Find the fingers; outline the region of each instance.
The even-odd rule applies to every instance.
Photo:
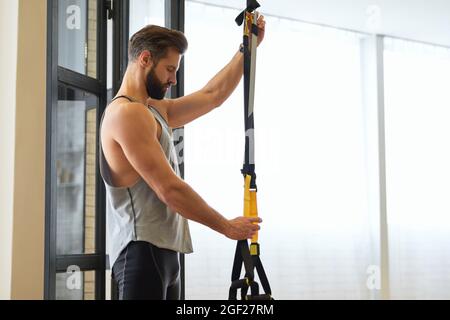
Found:
[[[248,239],[252,239],[257,233],[261,228],[259,224],[256,223],[262,223],[262,219],[258,217],[250,218],[251,217],[247,218],[246,219],[249,224],[246,226],[246,230],[243,234],[243,238],[244,237]]]
[[[248,221],[251,223],[249,227],[251,232],[254,233],[261,229],[260,225],[256,223],[261,223],[262,221],[262,219],[258,217],[253,217],[255,218],[248,218]]]
[[[258,218],[248,218],[248,220],[251,224],[249,226],[250,237],[254,236],[261,228],[259,224],[255,224],[257,223],[261,223],[262,221],[262,219],[257,217]]]
[[[261,13],[258,18],[257,23],[258,26],[262,26],[266,24],[265,23],[264,17]]]
[[[259,31],[258,38],[258,45],[263,41],[265,30],[265,22],[263,14],[258,17],[257,23],[257,27]]]
[[[256,235],[258,230],[260,230],[260,227],[259,226],[255,226],[258,228],[256,230],[250,231],[248,237],[246,237],[250,239],[252,238]]]
[[[263,220],[259,217],[245,217],[241,216],[229,221],[233,222],[232,223],[232,227],[231,231],[227,236],[232,239],[237,240],[249,239],[253,238],[260,229],[261,229],[259,224]]]
[[[255,231],[260,230],[261,227],[257,224],[252,223],[253,224],[250,224],[249,228],[251,229],[249,230]]]

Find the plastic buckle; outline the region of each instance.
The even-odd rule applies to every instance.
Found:
[[[260,247],[258,243],[251,243],[250,246],[250,254],[253,256],[259,256],[260,254]]]

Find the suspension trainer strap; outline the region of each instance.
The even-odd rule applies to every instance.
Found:
[[[255,90],[256,54],[257,48],[258,28],[257,26],[258,14],[255,10],[261,5],[255,0],[247,0],[247,7],[239,15],[235,20],[238,25],[243,25],[244,83],[244,112],[245,134],[245,150],[243,167],[241,171],[244,177],[244,216],[249,217],[258,217],[256,176],[255,170],[254,119],[253,115]],[[247,240],[241,240],[237,242],[232,272],[232,282],[229,292],[229,300],[236,300],[238,290],[241,289],[241,299],[250,300],[268,300],[272,299],[270,286],[260,258],[260,246],[258,242],[258,232],[252,238],[250,247]],[[255,280],[255,268],[265,294],[259,294],[259,285]],[[240,278],[242,266],[244,264],[245,274],[243,279]],[[247,294],[249,288],[251,295]]]

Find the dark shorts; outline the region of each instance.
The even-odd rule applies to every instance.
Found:
[[[120,300],[141,300],[145,299],[150,300],[180,300],[180,274],[179,253],[171,250],[159,248],[145,241],[131,241],[122,252],[114,264],[112,271],[113,277],[118,285],[119,297]]]

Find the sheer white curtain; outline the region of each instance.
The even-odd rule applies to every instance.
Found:
[[[361,39],[357,34],[275,18],[268,17],[266,38],[258,52],[255,111],[256,135],[256,166],[260,215],[264,220],[260,234],[261,257],[272,286],[274,297],[280,299],[368,299],[373,296],[367,286],[367,268],[374,263],[373,241],[370,237],[368,161],[369,156],[364,125],[365,117],[361,94]],[[241,85],[223,106],[186,127],[185,160],[186,180],[216,209],[229,218],[242,215],[243,179],[240,173],[244,149],[243,108],[242,90]],[[202,87],[237,51],[241,38],[241,29],[235,25],[234,19],[239,11],[186,1],[186,34],[191,45],[185,57],[186,69],[186,94]],[[191,222],[195,253],[186,257],[186,299],[222,299],[227,297],[235,243],[200,225]]]
[[[395,299],[450,299],[450,293],[450,145],[449,141],[450,133],[450,49],[442,48],[388,38],[385,41],[385,95],[387,182],[387,203],[389,230],[391,297]]]

